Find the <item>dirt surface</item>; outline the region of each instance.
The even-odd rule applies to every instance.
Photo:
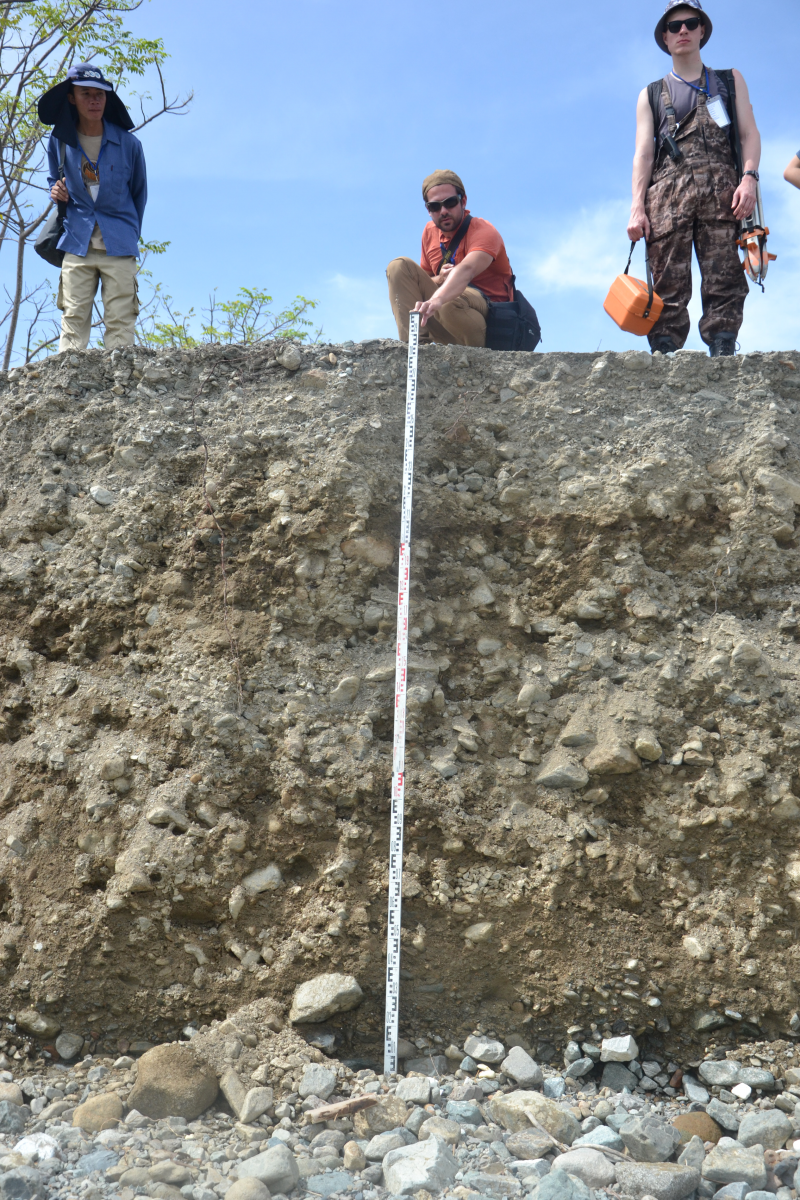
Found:
[[[402,1033],[459,1041],[478,1024],[544,1052],[572,1025],[628,1023],[667,1055],[708,1041],[794,1036],[800,891],[797,549],[799,354],[768,354],[711,361],[700,354],[532,355],[433,347],[422,349],[415,490]],[[353,973],[366,994],[361,1008],[329,1022],[341,1058],[380,1058],[398,529],[406,347],[384,341],[277,353],[280,349],[65,355],[0,378],[0,657],[2,684],[0,767],[0,998],[9,1015],[33,1008],[100,1051],[177,1037],[184,1024],[204,1025],[262,997],[285,1016],[296,984],[325,970]],[[22,1041],[11,1025],[6,1053]]]

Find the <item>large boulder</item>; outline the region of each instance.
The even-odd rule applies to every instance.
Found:
[[[134,1108],[145,1116],[160,1119],[170,1116],[179,1116],[191,1121],[198,1117],[216,1100],[218,1085],[216,1074],[208,1065],[200,1061],[188,1046],[173,1043],[154,1047],[146,1052],[139,1061],[137,1080],[128,1097],[128,1108]]]
[[[41,1014],[34,1009],[26,1009],[16,1012],[16,1023],[19,1029],[38,1038],[47,1040],[55,1038],[61,1030],[61,1024],[53,1017]]]
[[[679,1164],[662,1162],[638,1163],[626,1163],[618,1162],[616,1166],[616,1179],[624,1194],[638,1200],[642,1200],[646,1196],[652,1196],[659,1200],[683,1200],[696,1190],[700,1182],[700,1172],[695,1168]]]
[[[543,1074],[541,1068],[529,1054],[521,1047],[517,1046],[512,1048],[501,1064],[501,1071],[514,1080],[521,1088],[526,1089],[541,1087],[543,1082]]]
[[[389,1192],[394,1195],[410,1195],[423,1190],[435,1195],[453,1183],[459,1164],[445,1143],[437,1137],[391,1151],[383,1161],[384,1183]]]
[[[350,975],[332,973],[319,975],[301,984],[295,992],[289,1018],[293,1023],[309,1023],[323,1021],[337,1013],[352,1010],[362,1001],[363,993],[356,979]]]
[[[556,1140],[570,1145],[582,1132],[580,1125],[574,1117],[559,1106],[556,1102],[545,1097],[540,1092],[520,1090],[497,1096],[492,1100],[489,1106],[493,1120],[511,1132],[530,1131],[532,1127],[526,1111],[530,1111],[542,1127]]]

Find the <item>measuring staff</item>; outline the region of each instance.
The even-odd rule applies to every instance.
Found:
[[[690,330],[688,305],[692,292],[691,261],[693,245],[701,271],[703,312],[698,329],[712,357],[734,354],[748,288],[737,250],[738,222],[751,217],[756,207],[761,143],[745,81],[739,71],[715,71],[705,66],[699,53],[712,35],[712,21],[695,0],[670,0],[654,34],[659,49],[672,56],[672,71],[642,91],[637,104],[637,128],[633,172],[633,199],[628,234],[631,240],[647,239],[655,290],[664,302],[664,311],[648,336],[652,352],[670,353],[684,346]],[[741,144],[741,180],[737,170],[735,129],[737,121]]]
[[[399,559],[393,758],[390,828],[384,1059],[384,1074],[396,1073],[399,1014],[405,772],[405,732],[408,677],[408,652],[411,527],[418,357],[421,317],[417,311],[409,314],[407,383]]]

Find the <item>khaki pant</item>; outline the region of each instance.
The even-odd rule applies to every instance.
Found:
[[[421,341],[481,347],[485,346],[487,302],[479,290],[469,287],[458,298],[443,305],[436,317],[429,319],[421,331]],[[412,259],[404,257],[392,260],[386,271],[392,308],[401,340],[408,342],[409,314],[417,302],[430,299],[446,279],[446,275],[433,279]]]
[[[103,318],[105,327],[104,348],[111,349],[134,344],[135,323],[139,310],[136,276],[138,268],[137,258],[130,256],[110,256],[104,251],[90,248],[84,258],[66,252],[63,260],[58,292],[57,306],[62,312],[61,332],[59,351],[80,350],[87,348],[91,331],[93,304],[99,281],[102,286]]]

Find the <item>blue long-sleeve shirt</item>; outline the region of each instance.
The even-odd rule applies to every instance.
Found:
[[[137,137],[109,122],[104,122],[99,171],[100,183],[96,201],[92,200],[82,178],[82,148],[67,144],[65,159],[65,180],[69,198],[66,211],[64,234],[57,245],[60,250],[82,257],[86,256],[95,224],[99,225],[108,254],[115,256],[138,256],[138,243],[147,197],[146,169],[143,148]],[[53,186],[58,178],[60,141],[52,134],[48,145],[49,185]]]

